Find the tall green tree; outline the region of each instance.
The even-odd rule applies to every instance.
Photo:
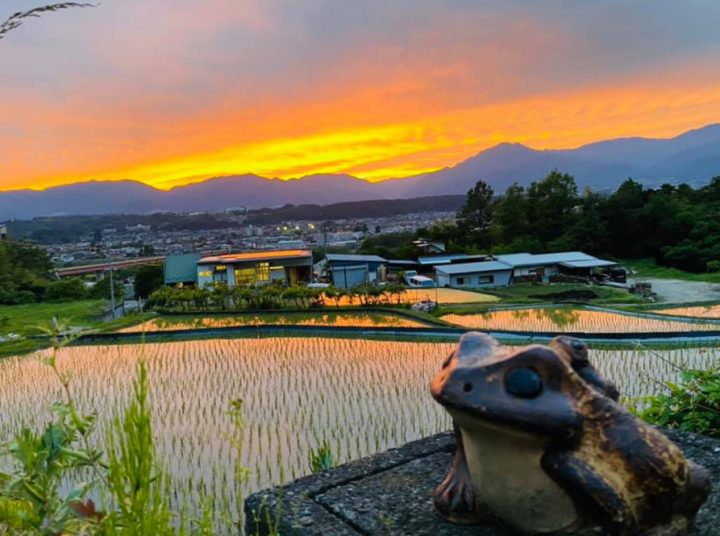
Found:
[[[134,282],[134,289],[136,296],[146,299],[156,290],[164,286],[164,276],[162,266],[158,265],[152,265],[148,266],[142,266],[136,271]]]
[[[528,224],[533,236],[540,240],[548,249],[557,249],[549,246],[553,243],[567,242],[562,240],[570,231],[576,220],[578,197],[577,186],[573,176],[556,170],[550,173],[541,181],[531,183],[528,192]]]
[[[491,237],[490,228],[493,218],[494,209],[493,204],[494,190],[484,181],[480,180],[468,191],[466,200],[457,215],[459,231],[464,238],[464,242],[468,245],[480,248],[489,248],[491,244]]]
[[[528,210],[526,193],[524,188],[517,183],[513,183],[507,190],[504,196],[502,196],[496,205],[494,223],[496,227],[496,233],[499,243],[508,244],[518,240],[527,235],[529,231],[528,226]]]

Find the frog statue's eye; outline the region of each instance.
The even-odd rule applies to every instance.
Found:
[[[514,396],[522,398],[535,398],[541,394],[543,387],[542,379],[536,371],[530,368],[517,368],[510,371],[505,377],[505,387],[508,393]]]

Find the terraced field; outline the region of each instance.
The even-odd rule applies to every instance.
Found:
[[[666,309],[659,309],[651,312],[656,314],[680,316],[711,319],[720,319],[720,304],[715,305],[683,307],[679,307]]]
[[[69,347],[60,351],[58,359],[60,370],[71,375],[71,388],[84,411],[97,411],[99,427],[93,440],[101,445],[105,441],[108,422],[129,402],[136,363],[143,357],[148,365],[153,424],[161,460],[170,474],[178,501],[200,489],[221,501],[236,503],[247,493],[309,473],[308,454],[326,439],[338,463],[358,458],[449,428],[450,424],[444,410],[429,397],[428,381],[454,346],[450,344],[319,338],[269,338],[259,339],[216,340],[135,345]],[[23,357],[8,358],[0,363],[0,439],[5,440],[24,426],[41,427],[48,417],[48,405],[61,398],[61,388],[41,358],[49,354],[45,351]],[[718,351],[699,348],[655,351],[644,349],[591,352],[596,365],[629,396],[647,395],[662,388],[662,382],[676,379],[678,366],[706,367],[718,361]],[[228,411],[231,401],[242,398],[245,424],[240,436],[240,454],[232,447],[233,426]],[[239,486],[233,477],[236,462],[250,469],[250,482]]]
[[[425,323],[402,316],[390,313],[368,312],[351,312],[327,312],[307,313],[226,315],[200,316],[166,316],[150,320],[144,323],[125,328],[117,332],[122,333],[154,332],[190,329],[203,329],[248,326],[271,325],[333,326],[338,327],[427,327]]]
[[[468,314],[449,314],[441,316],[441,319],[455,325],[471,329],[556,333],[566,332],[589,333],[630,333],[677,332],[719,330],[717,324],[692,323],[669,319],[657,319],[606,312],[567,308],[528,308],[523,309],[490,311],[486,313]]]

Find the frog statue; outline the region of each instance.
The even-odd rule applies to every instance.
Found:
[[[708,497],[711,482],[705,469],[687,460],[678,447],[660,432],[634,416],[618,403],[619,392],[589,363],[587,346],[580,340],[558,336],[547,346],[535,345],[519,348],[504,347],[485,334],[468,332],[431,382],[431,394],[453,417],[457,444],[456,454],[448,475],[435,491],[434,500],[437,510],[451,521],[459,523],[493,523],[520,534],[604,534],[620,536],[680,536],[687,533],[700,506]]]

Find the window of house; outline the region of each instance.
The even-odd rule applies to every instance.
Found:
[[[218,272],[226,271],[227,268],[226,265],[216,265],[215,267],[215,271]]]
[[[212,277],[212,272],[210,271],[201,271],[198,273],[199,277]]]
[[[270,280],[270,267],[269,263],[265,262],[263,263],[259,263],[256,267],[256,274],[258,282],[266,282]]]
[[[487,275],[483,276],[479,276],[478,279],[478,283],[481,284],[490,284],[494,283],[494,275]]]
[[[463,277],[457,277],[456,282],[457,280],[457,285],[464,285],[465,283],[465,278]]]
[[[243,268],[237,268],[234,273],[235,277],[235,285],[252,285],[255,281],[255,267],[245,267]]]

